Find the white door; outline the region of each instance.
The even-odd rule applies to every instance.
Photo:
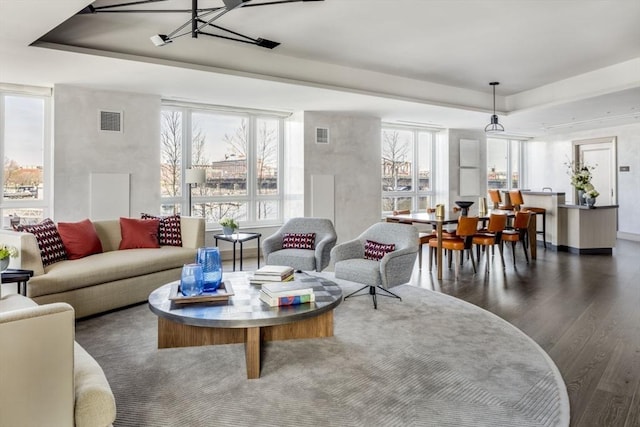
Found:
[[[575,141],[580,162],[595,167],[592,171],[592,178],[591,182],[595,188],[600,194],[597,198],[596,205],[611,205],[616,204],[616,159],[614,138],[597,139],[597,140]]]

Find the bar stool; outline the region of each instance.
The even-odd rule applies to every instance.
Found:
[[[513,205],[518,207],[514,210],[521,210],[528,211],[536,215],[542,215],[542,230],[540,231],[536,230],[536,234],[542,234],[543,240],[543,244],[545,249],[547,248],[546,237],[546,209],[539,207],[525,207],[523,198],[520,190],[510,190],[509,194]]]
[[[496,189],[489,189],[488,192],[491,201],[492,201],[493,205],[493,209],[501,209],[508,210],[512,209],[512,205],[503,204],[502,202],[502,198],[500,194],[500,190]]]

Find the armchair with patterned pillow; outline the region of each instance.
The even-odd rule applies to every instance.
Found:
[[[299,271],[321,271],[329,265],[331,249],[336,245],[337,237],[333,224],[329,219],[306,217],[297,217],[289,220],[275,233],[263,241],[262,248],[265,264],[270,265],[282,265],[291,267]]]
[[[340,244],[334,247],[331,253],[336,278],[363,284],[361,288],[345,297],[346,299],[352,296],[371,295],[373,300],[374,309],[377,309],[377,288],[384,292],[379,295],[402,299],[397,295],[387,289],[410,281],[418,251],[418,231],[413,225],[398,223],[385,222],[374,224],[355,239]],[[365,293],[359,293],[365,289],[369,290]]]

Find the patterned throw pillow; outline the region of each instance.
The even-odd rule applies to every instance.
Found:
[[[44,267],[67,259],[67,254],[62,240],[54,222],[50,219],[46,217],[41,223],[33,225],[21,225],[17,227],[17,231],[28,232],[35,235],[40,250],[42,262]]]
[[[309,249],[313,250],[315,245],[315,233],[284,233],[283,240],[282,249]]]
[[[386,253],[393,252],[395,249],[395,244],[386,244],[375,242],[376,241],[367,240],[365,244],[365,259],[378,261],[383,258]]]
[[[144,213],[140,214],[142,219],[157,219],[160,221],[159,228],[159,232],[158,236],[160,245],[169,246],[182,246],[181,233],[181,222],[180,215],[176,214],[171,216],[161,217],[156,216]]]

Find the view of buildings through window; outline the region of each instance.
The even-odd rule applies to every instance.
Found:
[[[205,183],[191,186],[192,215],[206,217],[207,223],[216,224],[222,217],[231,217],[241,222],[252,224],[280,221],[282,197],[280,189],[280,160],[283,120],[277,117],[264,117],[251,114],[216,112],[188,108],[174,109],[166,108],[162,110],[161,149],[162,168],[161,183],[163,201],[162,214],[179,213],[186,204],[183,183],[184,169],[189,167],[205,170]],[[182,141],[191,141],[186,146]]]
[[[48,214],[48,207],[45,196],[48,190],[46,177],[47,139],[46,119],[48,98],[40,96],[28,96],[0,93],[0,117],[3,131],[0,137],[0,151],[4,160],[4,166],[2,172],[2,198],[0,202],[0,210],[2,214],[3,227],[11,226],[12,220],[24,224],[38,223]]]
[[[518,140],[491,138],[487,138],[487,189],[501,189],[520,188],[522,184],[520,177],[522,160],[521,157],[521,146],[522,142]]]
[[[381,136],[382,146],[382,207],[383,215],[396,210],[424,210],[429,206],[433,193],[433,161],[435,132],[426,130],[418,129],[383,127]]]

